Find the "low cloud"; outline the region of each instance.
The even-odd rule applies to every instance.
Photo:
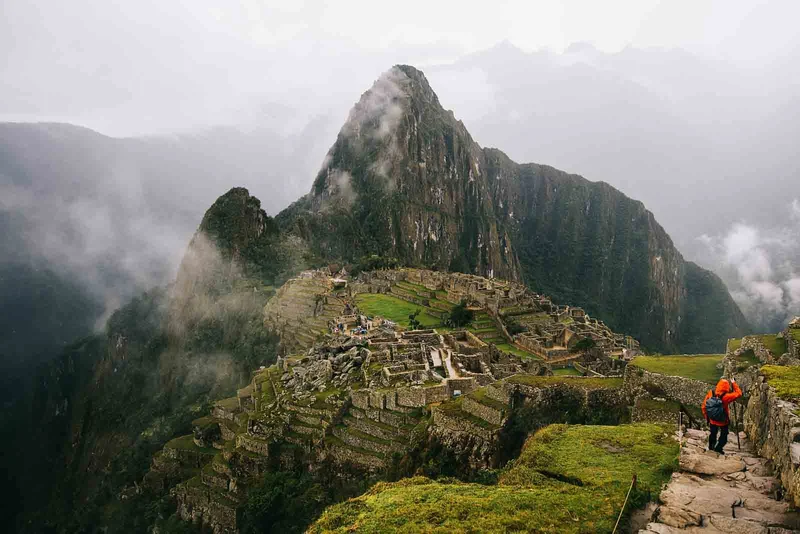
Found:
[[[380,77],[367,92],[363,94],[360,100],[351,110],[342,131],[346,135],[358,138],[363,134],[382,140],[392,135],[403,115],[402,99],[407,96],[402,86],[409,80],[404,72],[396,68],[392,68]]]
[[[725,234],[716,236],[702,235],[696,239],[704,245],[710,265],[720,274],[728,286],[734,299],[752,324],[761,331],[779,331],[794,315],[800,315],[800,274],[797,270],[800,263],[800,244],[792,227],[764,229],[742,222],[733,225]],[[795,199],[790,205],[790,222],[799,216],[800,202]]]

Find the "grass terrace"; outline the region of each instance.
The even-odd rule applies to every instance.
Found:
[[[572,367],[564,367],[566,368],[553,369],[553,374],[556,376],[582,376],[581,373]]]
[[[747,350],[741,354],[736,358],[738,370],[743,370],[753,365],[759,365],[761,363],[755,354],[753,350]]]
[[[743,339],[740,338],[736,339],[730,339],[728,342],[728,349],[731,353],[737,350],[741,347],[742,340]]]
[[[490,423],[467,412],[463,411],[462,406],[463,397],[460,397],[444,402],[436,408],[449,416],[463,419],[480,427],[489,430],[497,430],[499,427]]]
[[[354,532],[375,533],[389,531],[446,533],[457,532],[504,532],[515,531],[574,534],[592,532],[611,532],[626,496],[633,473],[638,477],[637,489],[631,495],[629,510],[655,496],[677,466],[678,446],[667,427],[650,424],[614,426],[551,425],[541,430],[528,440],[519,458],[510,464],[496,485],[467,484],[451,479],[436,481],[417,476],[394,483],[378,483],[363,495],[327,509],[308,532]]]
[[[541,359],[536,355],[513,345],[508,343],[495,344],[497,348],[503,351],[511,353],[524,359]]]
[[[220,400],[215,403],[215,405],[219,406],[226,410],[230,411],[234,411],[239,409],[239,401],[237,397],[232,397],[226,399]]]
[[[486,395],[486,387],[482,387],[472,392],[467,395],[470,399],[500,411],[508,411],[509,406]]]
[[[219,452],[215,448],[209,447],[199,447],[194,443],[192,434],[187,435],[175,438],[165,444],[165,448],[190,451],[210,455],[215,455]]]
[[[711,384],[715,384],[721,376],[721,370],[716,367],[721,361],[724,356],[723,354],[708,354],[704,355],[678,355],[656,356],[639,356],[633,359],[631,365],[656,373],[672,376],[678,376],[701,381]]]
[[[623,384],[623,378],[619,377],[604,378],[596,377],[560,376],[536,376],[525,374],[518,374],[504,379],[509,383],[526,385],[534,387],[546,387],[560,384],[564,384],[585,389],[621,388]]]
[[[373,316],[377,315],[394,322],[405,328],[409,328],[409,316],[417,310],[422,310],[417,319],[424,328],[433,328],[437,327],[441,324],[441,320],[432,314],[430,309],[406,301],[390,295],[380,294],[360,294],[356,296],[356,303],[362,313]]]
[[[774,356],[779,357],[788,351],[785,339],[782,337],[779,338],[776,334],[769,334],[767,335],[761,335],[755,336]]]
[[[770,386],[774,388],[779,398],[789,401],[795,402],[800,401],[800,367],[791,366],[766,365],[761,367],[760,371],[766,378]]]

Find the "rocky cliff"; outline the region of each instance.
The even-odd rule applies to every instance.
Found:
[[[603,182],[594,182],[543,165],[515,163],[499,150],[481,148],[453,113],[444,109],[421,71],[409,66],[396,66],[386,73],[357,102],[328,154],[309,194],[276,217],[280,225],[305,239],[318,256],[356,262],[366,254],[395,258],[401,263],[520,280],[556,299],[581,305],[613,327],[639,338],[646,347],[663,351],[683,349],[721,351],[726,339],[746,329],[745,319],[717,276],[683,260],[667,234],[645,207]]]

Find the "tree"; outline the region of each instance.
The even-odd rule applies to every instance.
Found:
[[[455,327],[462,327],[467,325],[473,321],[474,317],[473,311],[467,308],[466,301],[462,300],[460,303],[452,308],[448,321],[448,325]]]
[[[584,338],[579,341],[575,344],[571,350],[571,352],[587,352],[591,350],[596,347],[596,342],[591,338]]]
[[[417,318],[421,311],[422,310],[418,309],[416,311],[409,315],[409,328],[412,330],[419,330],[422,326],[420,322]]]
[[[526,327],[522,325],[513,318],[507,318],[505,321],[505,325],[508,333],[512,336],[528,331]]]

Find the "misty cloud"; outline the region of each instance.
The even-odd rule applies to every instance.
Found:
[[[359,101],[350,111],[347,121],[342,129],[342,133],[357,140],[361,137],[363,131],[366,130],[370,136],[378,140],[383,140],[393,134],[403,113],[402,99],[407,96],[403,88],[403,84],[408,82],[408,78],[401,70],[392,68],[381,75]]]
[[[740,222],[735,224],[723,235],[716,236],[702,235],[698,239],[706,248],[708,255],[707,259],[726,282],[734,299],[751,322],[762,331],[778,331],[793,317],[800,314],[800,274],[797,270],[800,248],[795,227],[760,229],[753,225]]]
[[[786,209],[773,207],[799,181],[800,163],[796,152],[800,107],[796,94],[800,40],[792,25],[800,12],[797,2],[780,0],[758,7],[747,1],[713,2],[700,12],[679,2],[637,2],[616,10],[591,2],[573,2],[566,6],[514,2],[485,8],[461,3],[412,1],[388,18],[362,0],[340,4],[267,2],[219,5],[204,1],[116,3],[81,0],[62,5],[55,2],[8,0],[0,11],[0,76],[0,120],[56,120],[73,122],[119,136],[159,134],[163,137],[108,139],[102,150],[85,150],[92,171],[98,155],[116,145],[130,146],[126,156],[101,172],[57,173],[50,183],[47,176],[70,159],[26,170],[33,185],[0,174],[0,215],[24,221],[25,261],[47,263],[82,280],[111,309],[137,291],[171,279],[190,236],[213,200],[233,185],[246,186],[272,215],[308,191],[355,98],[392,64],[407,63],[422,68],[447,109],[453,109],[481,145],[498,147],[517,160],[543,163],[607,182],[646,204],[686,256],[723,274],[742,304],[749,297],[776,311],[778,288],[784,302],[794,302],[792,264],[799,264],[797,251],[779,245],[787,230]],[[378,140],[388,142],[401,114],[402,79],[391,73],[381,78],[353,122],[373,120]],[[395,161],[391,150],[368,170],[386,177]],[[794,225],[800,220],[800,198],[787,211]],[[352,191],[352,183],[337,175],[336,190]],[[743,219],[755,233],[733,226]],[[22,145],[2,146],[15,155]],[[696,239],[698,232],[708,235],[708,244]],[[71,134],[59,130],[52,135],[62,139]],[[742,248],[756,242],[753,253]]]

